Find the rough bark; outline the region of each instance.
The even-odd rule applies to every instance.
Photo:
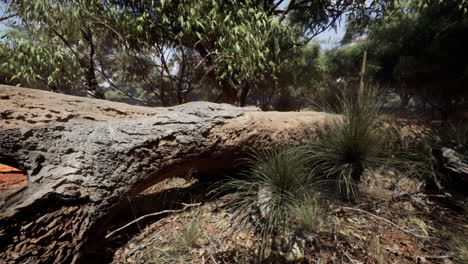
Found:
[[[448,174],[458,182],[462,182],[465,186],[468,182],[468,157],[458,152],[452,148],[446,147],[442,147],[440,150],[440,154],[438,158],[442,168],[446,170]]]
[[[164,108],[152,108],[125,104],[89,98],[73,96],[43,91],[39,90],[0,85],[0,129],[2,129],[58,123],[92,123],[106,120],[143,117],[154,115],[164,110]]]
[[[133,107],[102,101],[55,94],[55,105],[60,104],[67,110],[67,101],[76,103],[74,108],[79,117],[90,115],[98,117],[105,121],[83,119],[88,122],[71,123],[49,117],[51,124],[41,125],[25,123],[20,127],[0,130],[0,162],[20,169],[28,175],[29,185],[22,199],[0,214],[0,259],[4,263],[92,263],[86,256],[96,250],[108,230],[104,228],[126,197],[134,195],[168,177],[183,175],[190,171],[211,172],[232,167],[237,160],[252,148],[259,149],[282,143],[301,142],[317,137],[330,115],[316,112],[298,113],[259,112],[251,108],[240,108],[224,104],[204,103],[191,103],[168,109],[141,108],[139,113]],[[6,102],[16,97],[38,96],[37,93],[44,93],[42,98],[50,98],[50,93],[0,86],[0,91],[10,90],[11,95],[2,95]],[[112,117],[105,115],[107,107],[117,110]],[[128,111],[134,111],[133,116],[141,116],[130,120]],[[16,115],[16,108],[11,108],[8,116]],[[39,110],[46,111],[52,106],[45,104]],[[88,113],[79,107],[88,103]],[[1,105],[0,114],[5,113]],[[39,118],[31,116],[33,121]]]

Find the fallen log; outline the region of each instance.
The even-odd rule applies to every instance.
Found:
[[[164,108],[154,108],[130,105],[123,103],[112,102],[91,98],[80,97],[48,92],[40,90],[0,85],[0,129],[15,128],[20,127],[40,125],[55,123],[73,123],[94,122],[108,120],[127,118],[133,118],[151,116],[165,110]]]
[[[203,172],[216,172],[234,166],[236,161],[252,149],[263,149],[276,144],[305,142],[320,135],[330,115],[317,112],[282,113],[274,112],[260,112],[254,109],[233,107],[229,105],[200,102],[187,104],[167,109],[134,111],[135,118],[127,118],[128,114],[120,114],[116,117],[98,119],[98,106],[113,104],[112,108],[125,113],[117,104],[91,99],[79,98],[87,103],[91,109],[80,109],[83,115],[94,115],[93,119],[73,123],[61,120],[53,120],[48,124],[25,122],[23,126],[0,130],[0,162],[22,170],[28,175],[29,184],[20,201],[15,203],[0,214],[0,260],[4,263],[92,263],[92,256],[108,231],[105,226],[126,199],[169,177],[184,175],[190,171]],[[74,100],[79,107],[78,97],[54,95],[57,103],[67,105],[62,100]],[[40,110],[48,111],[49,105],[42,105]],[[16,109],[9,109],[9,115],[14,115]],[[20,90],[26,97],[30,91]]]

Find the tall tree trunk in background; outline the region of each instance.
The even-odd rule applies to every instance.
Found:
[[[224,80],[219,80],[214,73],[213,68],[213,55],[208,52],[205,47],[198,43],[193,47],[200,55],[202,59],[208,67],[207,67],[209,72],[206,73],[206,78],[209,78],[213,85],[220,91],[220,96],[214,101],[217,103],[226,103],[234,105],[239,105],[238,89],[236,85],[232,79],[228,78],[222,79]]]
[[[250,88],[250,83],[245,83],[247,84],[244,84],[239,87],[238,96],[239,105],[240,107],[244,107],[246,104],[247,95],[249,94]]]
[[[233,80],[229,79],[225,79],[220,83],[218,83],[218,87],[221,92],[220,96],[216,99],[215,103],[226,103],[234,105],[239,105],[238,89],[237,85],[234,84]]]
[[[89,30],[85,29],[81,29],[81,33],[87,45],[87,49],[83,56],[83,57],[79,59],[83,62],[80,64],[84,66],[84,75],[87,88],[90,93],[94,97],[98,99],[105,99],[104,93],[97,80],[95,70],[96,72],[94,59],[95,55],[95,47],[92,34]]]

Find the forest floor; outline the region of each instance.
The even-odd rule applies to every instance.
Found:
[[[466,205],[449,203],[444,196],[426,192],[422,183],[417,180],[399,176],[374,174],[366,177],[361,187],[363,195],[355,205],[334,201],[330,204],[327,226],[303,243],[301,247],[294,246],[289,252],[265,259],[262,263],[381,263],[403,264],[410,263],[435,264],[467,263],[468,227]],[[230,211],[223,207],[230,199],[230,194],[219,197],[208,196],[209,185],[195,179],[188,180],[177,178],[167,180],[147,190],[137,199],[130,201],[129,209],[132,213],[115,224],[114,230],[123,225],[149,212],[169,210],[168,214],[150,217],[112,235],[109,239],[108,253],[115,252],[111,263],[256,263],[260,240],[250,225],[240,226],[232,223]],[[174,201],[174,197],[178,198],[172,205],[162,206],[166,201]]]

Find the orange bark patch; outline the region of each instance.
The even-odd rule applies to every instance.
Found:
[[[0,165],[0,193],[1,193],[14,190],[22,187],[28,183],[27,176],[22,172],[18,169],[7,165],[1,164]]]

